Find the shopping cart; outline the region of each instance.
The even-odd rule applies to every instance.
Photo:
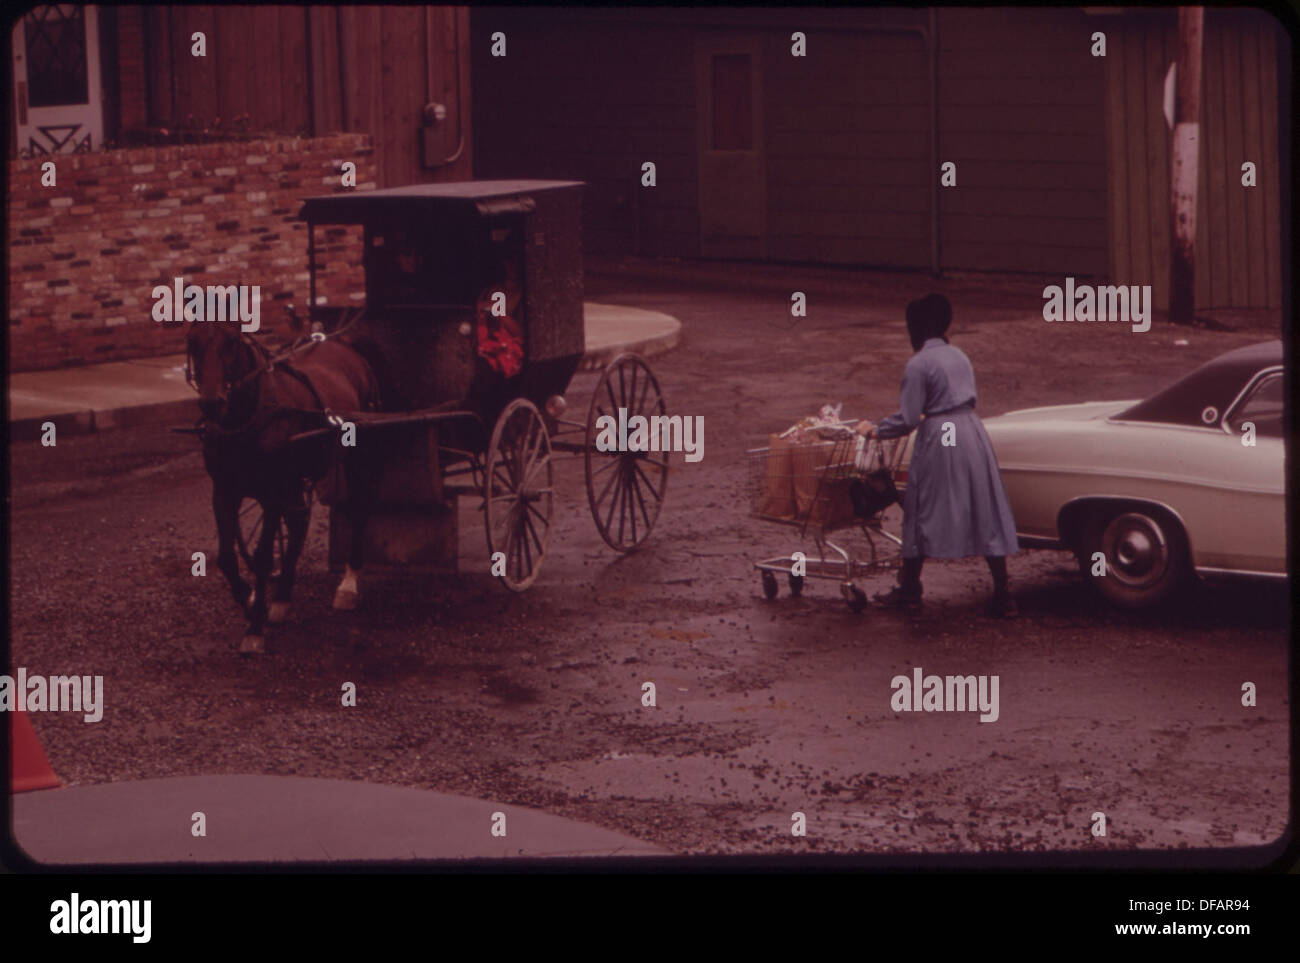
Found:
[[[864,439],[846,422],[809,430],[814,441],[801,443],[773,435],[771,446],[748,450],[748,490],[751,517],[798,530],[800,541],[811,539],[816,548],[816,555],[800,552],[755,562],[766,598],[773,599],[778,593],[777,574],[786,574],[791,595],[800,596],[805,578],[838,580],[846,603],[856,613],[866,608],[867,597],[853,580],[897,568],[902,563],[898,551],[881,552],[885,542],[901,548],[901,538],[883,528],[881,513],[900,499],[893,483],[898,479],[907,439]],[[827,537],[831,532],[856,528],[866,537],[867,559],[855,558],[849,549]]]

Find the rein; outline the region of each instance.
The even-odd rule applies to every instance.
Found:
[[[230,438],[248,434],[259,426],[259,420],[268,421],[278,413],[286,412],[322,418],[331,424],[338,424],[337,417],[326,404],[308,376],[289,365],[290,360],[300,353],[346,333],[366,314],[363,306],[357,313],[328,335],[322,331],[313,331],[309,336],[299,339],[288,347],[274,353],[246,332],[240,331],[238,337],[240,344],[253,353],[255,362],[251,370],[235,379],[224,382],[227,403],[236,391],[251,383],[257,384],[257,396],[254,411],[248,422],[237,428],[226,428],[201,416],[196,426],[198,433]],[[274,401],[269,404],[263,405],[265,383],[262,376],[273,375],[279,368],[306,387],[318,406],[315,410],[281,405]],[[191,353],[187,347],[187,380],[194,385]]]

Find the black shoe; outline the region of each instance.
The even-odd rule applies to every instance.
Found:
[[[1017,604],[1009,592],[995,592],[986,607],[986,614],[992,618],[1014,618],[1018,616],[1019,612]]]
[[[895,585],[888,593],[878,593],[873,597],[875,602],[884,608],[901,608],[911,611],[919,610],[922,606],[922,599],[920,591],[906,591],[900,586]]]

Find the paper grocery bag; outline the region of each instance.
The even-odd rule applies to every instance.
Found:
[[[815,441],[792,447],[790,458],[795,504],[799,517],[806,517],[812,510],[823,470],[829,462],[835,446],[833,442]]]
[[[762,496],[759,504],[758,515],[789,520],[794,517],[796,505],[791,472],[791,446],[788,440],[772,433],[769,437],[769,445],[766,461]]]

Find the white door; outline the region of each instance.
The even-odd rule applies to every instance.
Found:
[[[17,122],[17,145],[21,156],[88,151],[102,146],[103,123],[96,7],[61,4],[37,6],[16,23],[13,35],[15,114]]]

